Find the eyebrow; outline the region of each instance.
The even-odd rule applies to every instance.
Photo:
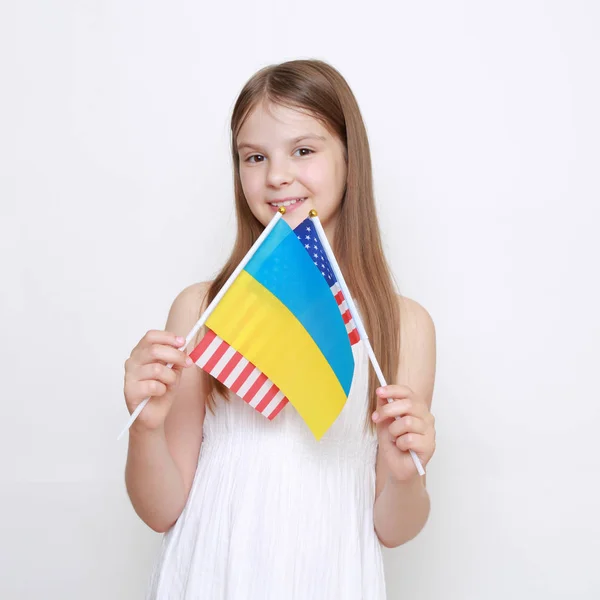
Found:
[[[300,141],[312,139],[320,141],[326,141],[326,138],[324,136],[313,134],[305,134],[289,140],[288,141],[289,145],[294,145],[300,142]],[[238,151],[244,148],[260,149],[260,145],[255,145],[247,142],[243,142],[236,147]]]

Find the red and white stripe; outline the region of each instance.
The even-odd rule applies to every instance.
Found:
[[[288,400],[275,384],[264,374],[226,342],[219,337],[211,330],[207,328],[207,332],[198,345],[190,354],[190,358],[201,368],[222,383],[260,413],[271,420],[284,408]]]
[[[359,341],[360,341],[360,336],[345,299],[340,286],[338,282],[335,282],[330,288],[336,300],[344,321],[351,345],[353,345]]]

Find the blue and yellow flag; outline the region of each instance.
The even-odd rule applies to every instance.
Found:
[[[271,389],[280,391],[296,409],[316,438],[320,439],[340,414],[349,393],[354,371],[354,360],[347,329],[334,296],[327,282],[294,232],[285,221],[279,220],[245,267],[231,285],[206,322],[206,327],[225,343],[219,356],[215,356],[218,345],[212,340],[215,351],[209,356],[204,352],[203,363],[210,362],[213,369],[219,364],[219,372],[228,369],[229,380],[225,376],[219,379],[231,388],[235,378],[240,386],[240,375],[234,377],[236,367],[240,373],[245,369],[238,364],[232,366],[231,362],[241,357],[252,367],[263,376],[246,385],[246,390],[261,387],[263,396]],[[266,407],[267,401],[263,400],[252,405]],[[200,345],[194,359],[200,360]],[[275,407],[277,398],[269,402]],[[211,344],[205,343],[204,350]]]

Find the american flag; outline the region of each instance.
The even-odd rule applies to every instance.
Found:
[[[289,401],[272,381],[226,342],[219,337],[211,330],[207,328],[207,332],[203,337],[198,345],[190,354],[190,358],[201,368],[210,374],[240,397],[247,403],[270,420],[275,418]]]
[[[329,285],[332,292],[336,300],[346,327],[351,346],[355,344],[360,340],[359,334],[339,284],[331,266],[310,217],[306,219],[293,230]]]

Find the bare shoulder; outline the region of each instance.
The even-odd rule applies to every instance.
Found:
[[[434,322],[428,311],[419,303],[412,299],[399,295],[398,299],[400,310],[400,358],[397,381],[406,385],[424,395],[427,402],[431,406],[435,378],[436,364],[436,331]]]
[[[400,310],[400,314],[403,330],[405,325],[413,330],[418,329],[435,335],[435,326],[432,318],[428,311],[419,303],[415,300],[405,296],[397,295]]]
[[[195,313],[201,310],[204,299],[210,285],[210,282],[198,282],[200,283],[195,283],[185,288],[178,294],[173,302],[170,313],[174,313],[176,316],[180,317],[187,314]]]
[[[166,327],[167,330],[185,337],[193,327],[198,320],[202,312],[206,306],[206,298],[211,282],[199,282],[191,285],[182,290],[174,300],[170,309]]]

